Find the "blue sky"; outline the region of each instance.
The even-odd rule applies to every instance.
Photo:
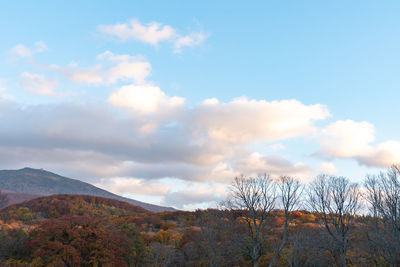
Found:
[[[366,173],[372,173],[400,160],[399,125],[395,120],[400,111],[399,101],[400,29],[400,4],[396,1],[255,1],[251,3],[226,1],[210,2],[154,1],[139,2],[127,1],[72,1],[61,3],[46,1],[9,1],[2,4],[0,12],[0,66],[2,126],[0,146],[4,152],[0,168],[43,167],[93,183],[107,189],[139,199],[183,208],[204,207],[224,196],[223,190],[230,177],[240,173],[251,174],[262,169],[276,176],[286,172],[306,180],[323,171],[348,176],[359,182]],[[157,23],[156,32],[150,32],[151,23]],[[122,190],[125,188],[141,188],[147,185],[147,189]],[[123,32],[118,32],[117,25],[125,27]],[[205,99],[214,99],[213,105]],[[146,145],[139,148],[135,142]],[[200,192],[191,199],[194,191]]]

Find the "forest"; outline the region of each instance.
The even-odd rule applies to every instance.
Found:
[[[236,176],[230,188],[230,196],[216,209],[154,213],[121,201],[85,195],[56,195],[39,198],[6,207],[0,210],[0,266],[291,266],[400,266],[400,166],[394,166],[378,175],[367,176],[362,184],[357,184],[344,177],[321,175],[306,185],[290,176],[275,178],[265,175],[254,177]],[[7,200],[0,195],[0,205],[5,205]]]

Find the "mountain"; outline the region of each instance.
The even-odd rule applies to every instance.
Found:
[[[16,193],[31,194],[33,199],[36,195],[40,196],[56,194],[64,194],[87,195],[97,196],[114,199],[127,202],[133,205],[141,207],[147,210],[155,212],[170,211],[174,211],[175,209],[168,207],[164,207],[138,201],[120,196],[81,181],[64,177],[42,169],[25,168],[18,170],[0,170],[0,190],[7,190]]]
[[[7,195],[8,200],[7,204],[8,206],[26,201],[27,201],[43,196],[43,195],[36,194],[20,193],[15,192],[7,190],[1,190],[1,193]]]

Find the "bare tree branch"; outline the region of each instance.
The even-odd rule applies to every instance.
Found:
[[[337,253],[340,258],[341,266],[347,266],[347,261],[346,254],[348,247],[349,237],[349,233],[353,225],[354,219],[355,216],[360,207],[360,193],[357,184],[351,183],[347,178],[334,176],[320,175],[313,182],[308,193],[308,203],[310,207],[321,219],[327,231],[332,238],[337,247]]]
[[[394,165],[384,173],[383,172],[378,175],[372,176],[367,176],[365,183],[365,187],[367,191],[366,199],[370,205],[371,214],[374,218],[374,223],[373,230],[368,233],[368,238],[373,247],[377,250],[379,254],[378,256],[382,256],[392,266],[400,266],[400,165]]]
[[[301,194],[303,190],[301,183],[292,177],[288,176],[280,176],[278,183],[279,195],[279,199],[283,208],[285,220],[284,223],[284,228],[282,237],[281,242],[279,246],[276,250],[272,259],[269,266],[272,267],[282,249],[283,249],[287,241],[288,229],[290,217],[291,212],[299,206]]]
[[[245,250],[252,260],[254,267],[258,266],[258,260],[263,252],[262,247],[266,239],[266,235],[265,231],[267,226],[267,219],[270,213],[276,207],[276,189],[270,177],[266,174],[255,178],[250,177],[248,178],[244,176],[236,177],[231,187],[231,195],[230,199],[227,203],[230,210],[241,210],[245,212],[244,220],[246,221],[248,232],[248,240],[244,244]]]

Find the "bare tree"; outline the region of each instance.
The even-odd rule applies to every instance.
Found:
[[[0,189],[0,209],[4,207],[8,204],[9,200],[8,195],[3,192]]]
[[[276,249],[273,257],[269,265],[271,267],[274,263],[279,254],[285,246],[288,238],[288,230],[291,212],[298,207],[300,201],[300,197],[303,189],[301,183],[292,177],[288,176],[280,176],[278,183],[279,195],[279,199],[283,208],[284,214],[284,228],[282,237],[281,242],[277,249]]]
[[[316,213],[320,218],[332,239],[335,246],[335,255],[334,256],[342,266],[347,266],[347,262],[346,253],[348,248],[349,238],[349,234],[352,228],[354,219],[355,216],[360,207],[360,195],[357,184],[351,183],[347,178],[334,176],[320,175],[311,183],[308,198],[308,204]]]
[[[218,210],[209,209],[201,213],[201,214],[196,222],[196,225],[200,226],[199,238],[196,240],[198,245],[204,252],[208,261],[208,265],[211,267],[224,266],[229,266],[232,260],[237,256],[238,246],[240,236],[237,232],[237,226],[235,221],[231,218],[232,214],[229,212]]]
[[[272,181],[268,175],[265,175],[254,178],[242,176],[235,178],[231,188],[231,197],[226,204],[230,210],[241,210],[245,213],[244,219],[246,223],[248,232],[247,238],[244,243],[245,252],[251,259],[254,267],[258,267],[258,261],[263,253],[263,246],[266,240],[266,230],[268,221],[267,220],[270,213],[275,207],[276,199],[275,187]]]
[[[175,256],[175,252],[174,248],[170,245],[160,244],[162,243],[156,242],[152,242],[150,245],[151,250],[149,254],[148,253],[148,258],[146,259],[148,266],[158,266],[162,267],[177,266],[173,264],[173,260]]]
[[[207,212],[202,214],[199,219],[198,223],[200,227],[200,235],[203,240],[199,240],[199,244],[203,249],[209,260],[209,267],[217,267],[219,262],[218,262],[220,254],[219,237],[218,237],[220,229],[219,220],[220,222],[220,215],[217,211],[211,210],[207,210]]]
[[[331,266],[332,260],[327,255],[327,250],[328,252],[331,245],[331,238],[327,235],[329,235],[323,228],[315,227],[300,227],[295,230],[294,234],[289,236],[288,241],[290,248],[288,249],[283,249],[281,253],[281,257],[287,262],[288,267],[311,266]]]
[[[373,230],[368,232],[368,238],[378,254],[384,258],[391,266],[400,266],[400,165],[394,165],[385,173],[381,173],[375,176],[367,176],[365,183],[367,194],[366,198],[370,205],[370,209],[374,220]]]

